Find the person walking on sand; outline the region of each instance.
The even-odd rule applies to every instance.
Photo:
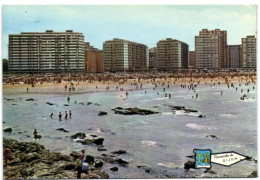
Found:
[[[61,112],[59,112],[59,116],[58,114],[59,120],[61,120],[62,116]]]
[[[29,89],[27,86],[27,94],[29,90]]]
[[[7,147],[6,148],[5,147],[3,151],[4,163],[4,167],[6,167],[9,159],[10,158],[12,154],[10,149]]]
[[[52,119],[53,114],[52,112],[50,116],[51,118]]]
[[[68,95],[67,101],[70,102],[70,97]]]

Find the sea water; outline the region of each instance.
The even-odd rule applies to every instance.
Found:
[[[108,169],[116,165],[106,163],[103,168],[109,173],[111,178],[147,178],[166,177],[160,174],[170,174],[177,177],[246,177],[257,169],[257,164],[249,161],[243,161],[229,167],[213,164],[212,169],[218,174],[204,174],[204,170],[184,171],[184,162],[191,160],[185,156],[193,155],[193,149],[211,149],[212,153],[232,151],[257,159],[257,114],[256,89],[252,91],[252,85],[238,87],[238,91],[233,88],[228,88],[224,85],[213,86],[207,85],[199,85],[196,92],[181,88],[180,85],[171,85],[164,93],[162,87],[153,90],[152,85],[143,85],[143,90],[128,91],[129,94],[127,98],[124,91],[105,92],[98,88],[95,93],[93,87],[77,86],[75,92],[65,92],[63,87],[40,87],[30,88],[27,94],[26,89],[14,88],[3,90],[3,128],[9,127],[13,129],[12,133],[3,133],[3,137],[15,139],[21,141],[34,141],[32,132],[35,128],[43,138],[36,141],[52,151],[68,154],[72,151],[79,151],[84,148],[87,154],[98,156],[102,154],[121,149],[127,150],[127,154],[118,156],[130,162],[128,167],[119,167],[119,171],[113,172]],[[96,145],[83,145],[72,140],[69,136],[82,131],[87,134],[93,134],[104,137],[104,147],[107,151],[98,152]],[[149,115],[124,115],[116,114],[111,109],[116,107],[135,107],[152,110],[160,113]],[[172,111],[169,105],[183,106],[199,111],[196,113],[186,113],[182,111]],[[136,166],[145,166],[150,167],[161,173],[145,173],[144,169],[138,168]],[[64,119],[64,112],[72,110],[72,118]],[[104,111],[109,114],[102,116],[98,116],[99,111]],[[245,93],[249,96],[242,102],[240,98]],[[63,115],[62,120],[57,119],[60,111]],[[165,93],[171,93],[171,99],[165,97]],[[63,127],[68,133],[56,130]],[[218,139],[207,137],[208,135],[216,135]],[[32,98],[36,101],[24,101],[28,98]],[[243,94],[239,92],[241,88],[245,89]],[[191,97],[198,93],[198,99]],[[46,102],[55,103],[50,107]],[[66,102],[69,94],[71,102]],[[49,117],[53,111],[53,119]],[[250,94],[245,91],[250,88]],[[198,115],[203,115],[203,118],[198,118]],[[222,90],[223,95],[219,94]]]

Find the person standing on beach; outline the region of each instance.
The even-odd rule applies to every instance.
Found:
[[[80,154],[75,163],[75,167],[77,168],[75,168],[77,172],[77,179],[80,179],[81,178],[82,164],[81,160],[81,156]]]
[[[7,147],[6,148],[5,147],[3,151],[4,163],[4,167],[6,167],[9,159],[10,158],[12,154],[10,149]]]
[[[69,112],[69,117],[71,120],[72,113],[70,109]]]
[[[60,121],[62,117],[62,116],[61,112],[59,112],[59,117],[58,115],[59,119]]]
[[[27,94],[29,90],[29,89],[27,86]]]
[[[66,110],[65,113],[65,119],[67,119],[68,115]]]
[[[70,102],[70,97],[68,95],[67,101]]]
[[[81,155],[80,154],[81,158],[81,163],[85,162],[84,161],[85,156],[85,152],[82,148]]]
[[[37,133],[38,133],[36,129],[34,129],[33,136],[34,134],[34,139],[37,139],[37,135],[38,137]]]
[[[52,112],[50,116],[51,118],[52,119],[53,114]]]

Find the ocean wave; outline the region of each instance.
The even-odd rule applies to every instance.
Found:
[[[146,140],[142,140],[141,142],[143,145],[150,146],[156,146],[157,144],[157,142],[153,141]]]
[[[178,166],[174,163],[158,163],[159,166],[163,166],[169,168],[178,168]]]
[[[186,127],[197,130],[205,129],[207,127],[200,125],[199,125],[195,123],[189,123],[185,125],[187,126]]]
[[[225,117],[232,118],[237,117],[235,115],[229,114],[220,114],[221,117]]]

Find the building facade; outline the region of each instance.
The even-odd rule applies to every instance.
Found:
[[[71,71],[75,71],[79,72],[84,71],[84,37],[82,33],[73,32],[72,30],[68,30],[65,32],[53,32],[52,30],[48,30],[45,32],[23,32],[20,34],[10,34],[9,37],[8,53],[9,57],[9,71],[35,72],[56,72]]]
[[[228,68],[241,68],[242,66],[242,50],[241,52],[242,48],[241,45],[228,45],[227,48],[227,54]]]
[[[148,57],[149,59],[148,48],[146,45],[121,39],[114,38],[113,40],[105,41],[103,44],[103,53],[104,71],[116,72],[119,71],[119,72],[128,71],[132,72],[139,71],[147,71],[149,64]]]
[[[255,36],[247,36],[246,38],[242,38],[242,64],[243,68],[256,68],[256,40]]]
[[[167,38],[167,39],[158,41],[157,44],[157,67],[158,71],[169,71],[177,69],[188,68],[188,48],[189,50],[188,44],[185,43],[175,39]]]
[[[99,49],[92,47],[94,46],[90,46],[90,43],[86,42],[85,45],[85,72],[100,73],[104,72],[103,71],[102,53],[102,51],[98,50]]]
[[[149,51],[149,70],[152,71],[157,69],[157,61],[156,57],[157,51],[156,47],[152,47],[154,48],[150,48]]]
[[[188,60],[189,64],[189,68],[190,67],[194,68],[196,65],[196,56],[195,51],[189,51]]]
[[[227,33],[226,31],[222,31],[219,29],[217,29],[210,31],[206,29],[201,29],[203,30],[199,32],[199,36],[195,36],[195,42],[196,62],[196,68],[222,68],[227,67],[229,66],[227,60]]]

